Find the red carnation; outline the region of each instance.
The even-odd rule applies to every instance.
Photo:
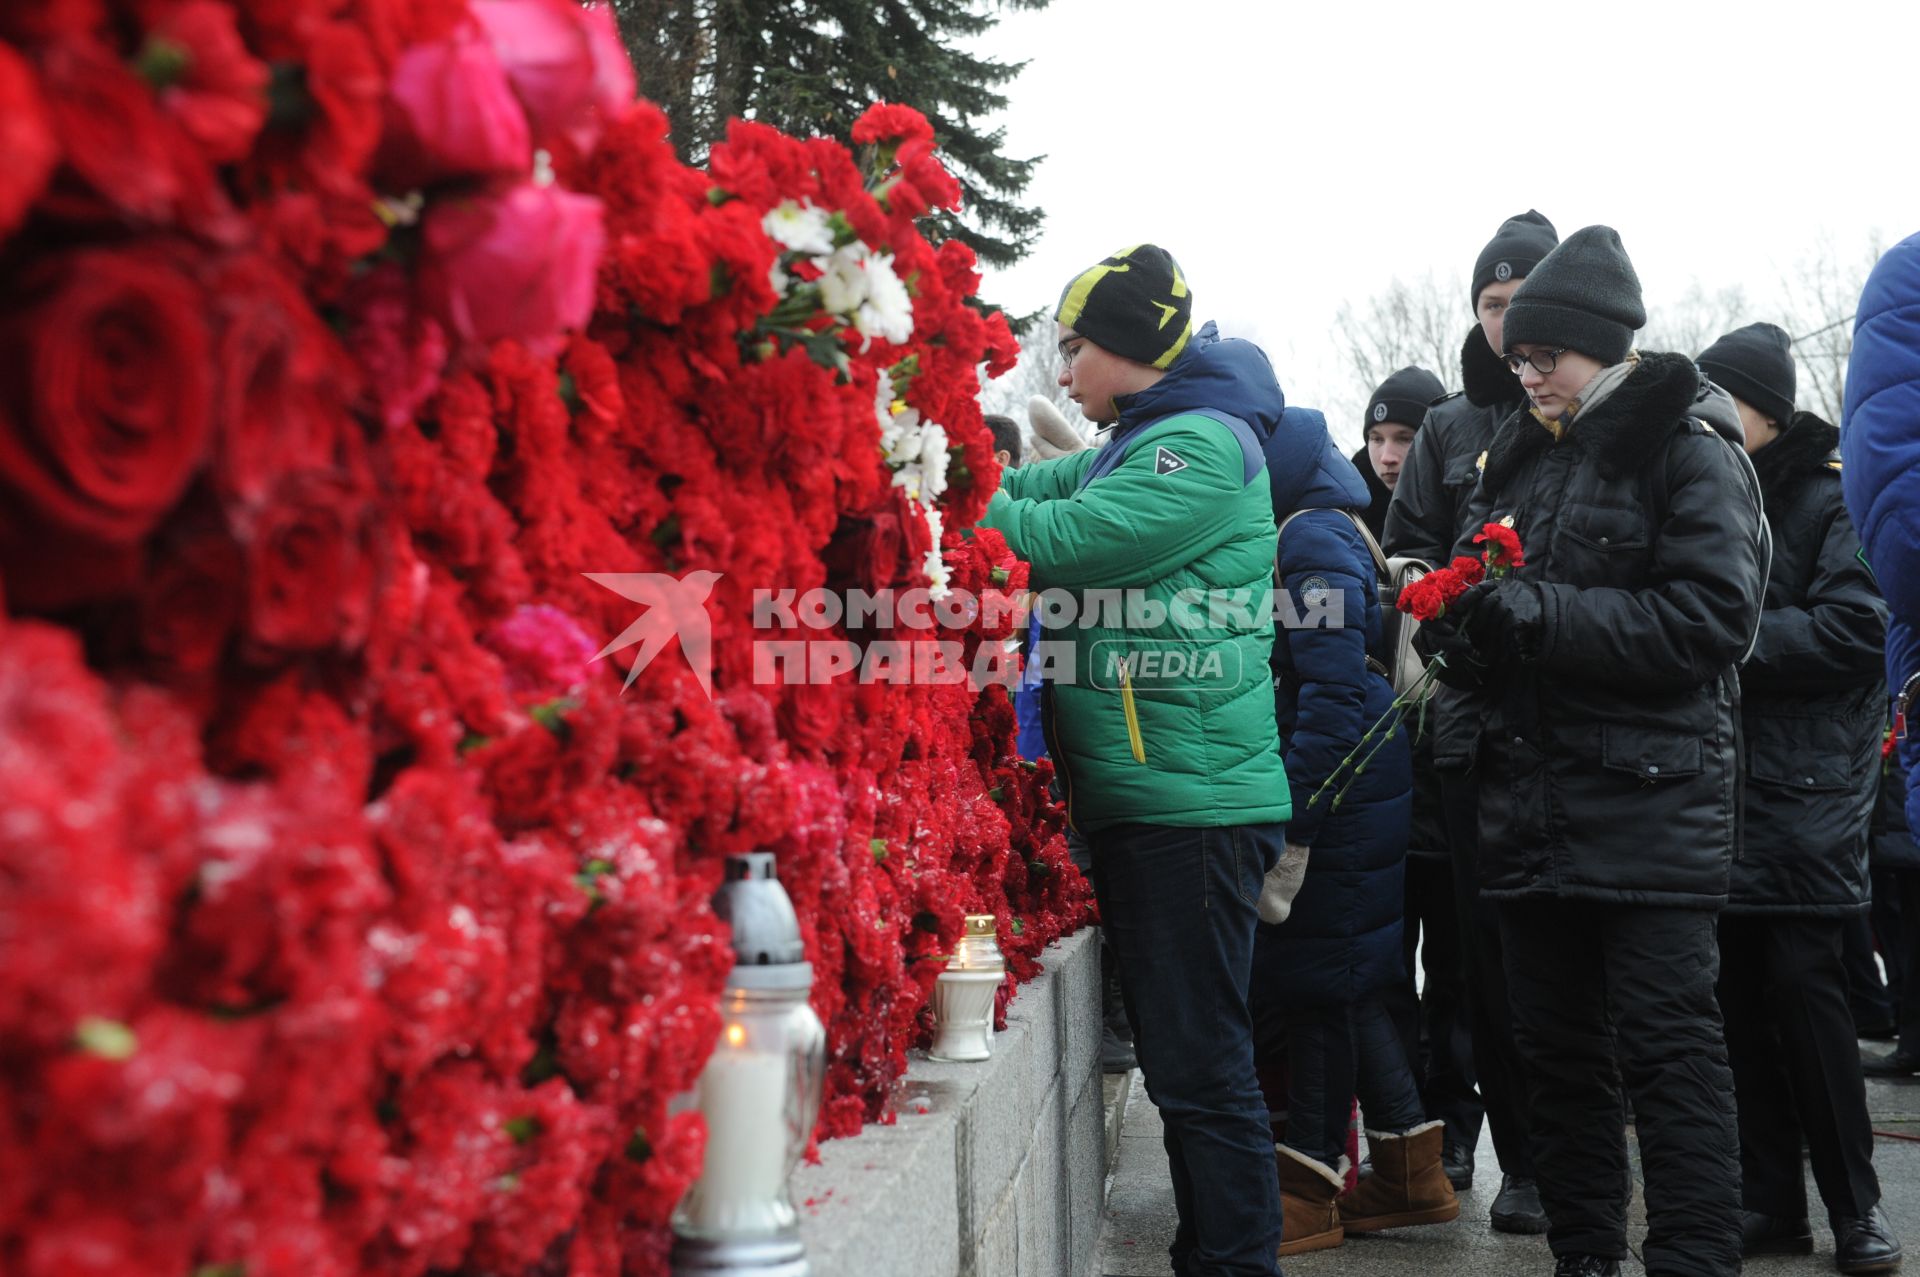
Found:
[[[267,117],[268,68],[250,55],[236,28],[234,11],[227,5],[206,0],[188,0],[164,11],[151,28],[134,66],[154,89],[163,110],[196,142],[207,160],[217,165],[244,159]]]
[[[325,470],[288,473],[250,531],[248,550],[249,624],[254,636],[271,647],[308,650],[335,644],[352,649],[364,637],[371,610],[374,579],[372,516],[366,497],[343,477]]]
[[[1489,569],[1495,575],[1524,566],[1525,561],[1519,535],[1511,526],[1491,522],[1484,525],[1482,531],[1473,538],[1476,544],[1485,543],[1487,547],[1485,554]]]
[[[1449,566],[1449,570],[1458,575],[1469,587],[1481,583],[1485,578],[1485,565],[1482,559],[1469,556],[1457,556]]]
[[[1423,623],[1433,620],[1444,614],[1448,600],[1444,587],[1448,579],[1459,580],[1446,569],[1442,569],[1417,579],[1401,590],[1396,603],[1397,610],[1408,614]]]
[[[884,103],[876,103],[867,109],[854,124],[851,135],[855,144],[902,143],[918,140],[930,142],[933,138],[932,127],[921,113],[908,106]]]

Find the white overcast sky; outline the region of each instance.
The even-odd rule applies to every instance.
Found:
[[[1055,0],[1041,12],[1008,11],[979,46],[1002,60],[1029,60],[1009,89],[1007,153],[1046,156],[1026,197],[1047,210],[1046,231],[1027,260],[987,276],[985,295],[1017,313],[1052,307],[1065,280],[1118,246],[1151,240],[1174,252],[1196,294],[1196,314],[1266,345],[1293,403],[1355,401],[1371,388],[1344,387],[1330,332],[1338,306],[1425,271],[1463,275],[1503,217],[1537,206],[1562,232],[1600,221],[1618,229],[1653,307],[1681,296],[1696,279],[1710,291],[1741,283],[1760,306],[1785,269],[1823,233],[1848,254],[1920,231],[1920,0],[1762,0],[1528,3],[1370,3],[1335,0]],[[1356,441],[1359,423],[1333,423]]]

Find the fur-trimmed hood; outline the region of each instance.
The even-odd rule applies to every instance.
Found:
[[[1837,472],[1836,459],[1840,433],[1837,427],[1810,412],[1798,411],[1792,417],[1786,429],[1751,456],[1768,508],[1784,504],[1811,478],[1820,474]]]
[[[1616,479],[1631,474],[1661,454],[1660,443],[1682,419],[1699,414],[1724,435],[1727,424],[1713,420],[1720,412],[1702,412],[1702,377],[1691,359],[1681,354],[1655,352],[1642,355],[1639,366],[1606,399],[1574,420],[1569,433],[1593,454],[1603,476]],[[1482,481],[1487,491],[1499,492],[1527,458],[1553,444],[1553,436],[1523,408],[1503,422],[1489,450]]]

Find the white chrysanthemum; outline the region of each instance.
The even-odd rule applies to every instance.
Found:
[[[911,467],[923,459],[926,428],[917,412],[911,408],[904,408],[893,416],[891,425],[882,429],[882,445],[886,464],[895,468]]]
[[[790,199],[783,201],[763,217],[762,226],[767,235],[789,250],[809,254],[827,254],[833,251],[832,234],[827,213],[807,201],[797,202]]]
[[[941,513],[930,505],[925,511],[932,543],[922,567],[930,581],[929,596],[936,600],[945,597],[950,591],[950,576],[940,545],[943,530]]]
[[[831,314],[846,317],[855,315],[868,296],[869,278],[864,266],[868,250],[863,242],[856,241],[832,252],[831,256],[814,259],[824,272],[818,282],[823,308]]]
[[[868,297],[855,316],[854,327],[866,337],[879,336],[894,344],[903,344],[910,339],[913,331],[911,297],[906,287],[892,268],[892,255],[874,254],[866,260]]]
[[[921,428],[918,455],[918,468],[921,474],[922,499],[931,502],[939,497],[947,488],[947,475],[950,459],[948,438],[944,428],[936,423],[928,422]]]

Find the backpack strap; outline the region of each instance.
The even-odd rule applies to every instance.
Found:
[[[1385,583],[1391,580],[1391,569],[1387,556],[1363,520],[1352,509],[1341,509],[1337,512],[1344,514],[1351,521],[1367,548],[1374,562],[1377,581]],[[1309,513],[1310,509],[1297,509],[1286,516],[1279,525],[1278,533],[1283,535],[1288,524],[1303,514]],[[1315,507],[1311,509],[1323,509],[1326,507]]]

